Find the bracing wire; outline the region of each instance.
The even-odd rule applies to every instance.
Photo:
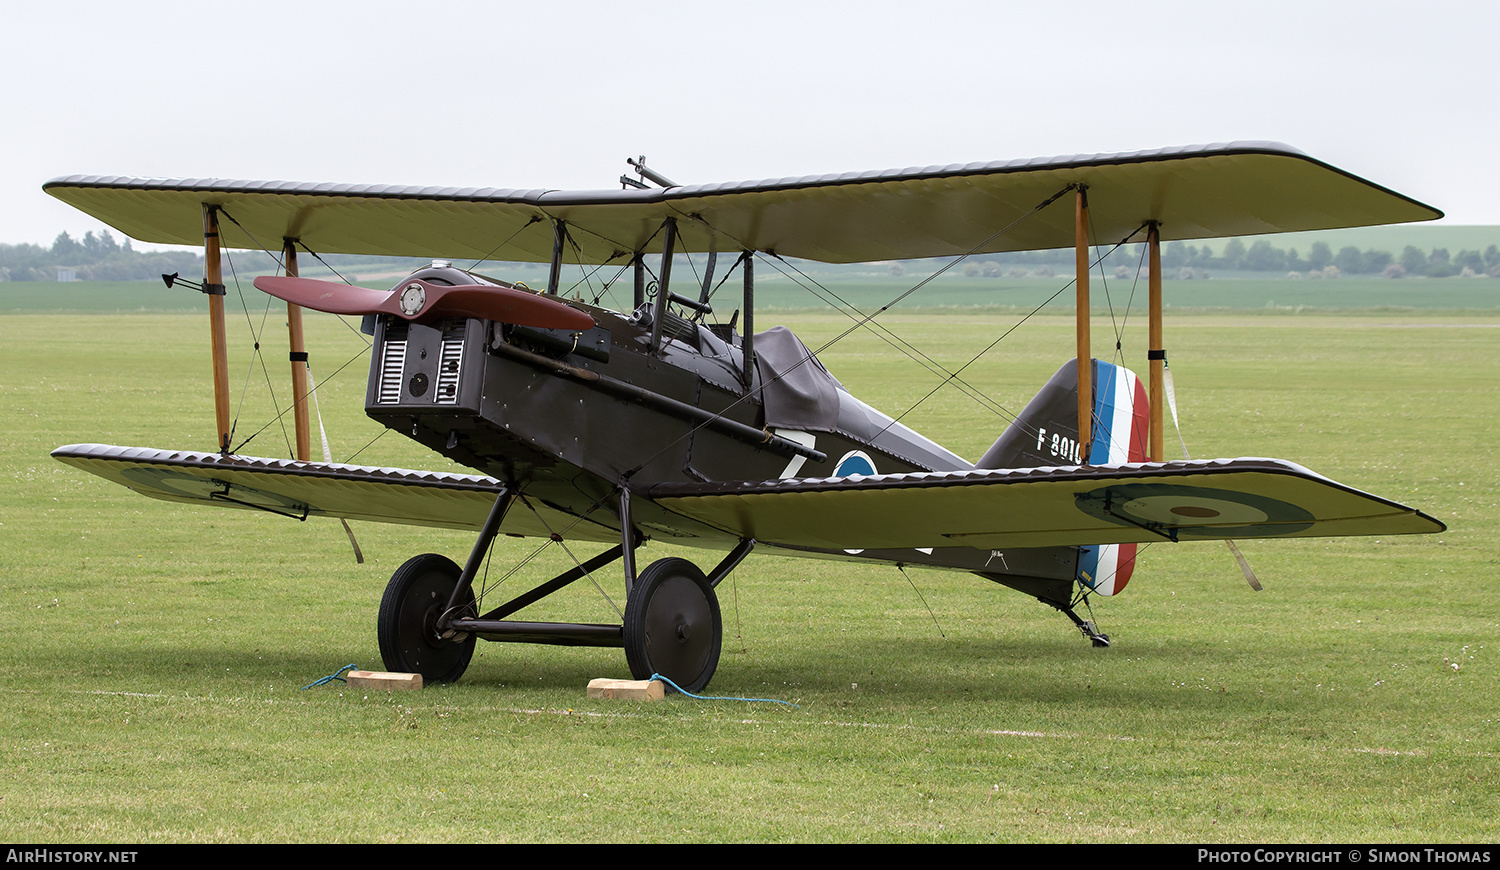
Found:
[[[1146,224],[1143,224],[1116,244],[1096,261],[1105,296],[1115,340],[1113,360],[1118,364],[1123,364],[1123,350],[1122,345],[1124,332],[1127,324],[1137,285],[1139,281],[1140,267],[1139,263],[1131,288],[1131,293],[1127,299],[1124,316],[1117,322],[1115,316],[1115,309],[1109,289],[1107,273],[1103,267],[1104,260],[1117,249],[1128,243]],[[1092,210],[1088,214],[1090,239],[1097,240],[1094,228]],[[1144,262],[1145,251],[1143,247],[1142,262]],[[1099,245],[1096,240],[1093,245],[1097,249]]]
[[[226,251],[223,255],[230,265],[231,275],[244,312],[253,342],[254,355],[246,374],[241,396],[230,429],[229,437],[232,441],[248,392],[248,384],[258,361],[264,375],[273,407],[277,412],[275,420],[280,421],[284,413],[281,409],[261,349],[260,337],[264,334],[266,320],[269,314],[271,296],[267,298],[266,309],[263,313],[259,334],[248,310],[248,304],[239,281],[232,257]],[[289,455],[295,454],[283,421],[281,427]]]
[[[516,497],[548,531],[548,538],[492,585],[486,581],[476,598],[480,601],[492,590],[498,588],[554,543],[558,544],[579,570],[583,570],[583,564],[565,543],[565,536],[602,506],[612,493],[607,493],[594,502],[589,508],[577,514],[571,514],[573,520],[559,532],[554,530],[544,517],[524,494],[517,492]],[[593,576],[592,571],[584,573],[610,607],[623,619],[623,612]]]
[[[620,266],[613,276],[602,282],[601,288],[601,292],[590,301],[592,305],[598,306],[604,295],[609,294],[612,304],[618,306],[618,301],[614,299],[612,291],[613,287],[628,268],[630,268],[630,263],[627,261],[624,265]],[[601,264],[600,269],[606,264]]]
[[[345,461],[346,465],[352,463],[354,459],[386,434],[392,430],[388,428],[382,428],[378,434],[363,446],[350,455]]]
[[[1017,329],[1076,283],[1076,278],[1062,286],[1050,297],[1034,308],[952,374],[948,378],[954,379],[1009,336]],[[888,429],[941,389],[948,381],[944,381],[938,385],[892,420],[885,428]],[[1012,417],[1013,423],[1022,427],[1022,431],[1035,435],[1036,428],[1019,417]],[[1090,270],[1127,242],[1123,240],[1113,246],[1090,265]]]
[[[860,318],[852,325],[822,345],[816,350],[809,350],[808,354],[772,379],[779,380],[791,372],[812,360],[816,359],[817,355],[852,334],[914,293],[926,286],[960,262],[1009,232],[1015,227],[1047,207],[1071,190],[1076,189],[1075,185],[1069,184],[969,249],[915,284],[875,311]],[[627,471],[624,476],[628,478],[679,442],[708,425],[710,421],[704,421],[691,427],[682,435],[666,444],[642,462]],[[750,397],[756,391],[749,391],[744,395],[730,403],[713,417],[718,420]],[[726,233],[726,238],[733,238]]]
[[[271,304],[269,295],[263,317],[259,334],[249,314],[248,308],[232,257],[225,251],[223,256],[229,263],[233,280],[253,338],[255,360],[259,361],[276,414],[271,420],[238,444],[231,452],[237,452],[273,425],[279,423],[290,456],[294,454],[283,417],[295,408],[295,401],[282,410],[276,397],[276,392],[262,353],[260,338],[264,333]],[[219,212],[238,228],[284,271],[286,266],[280,256],[273,253],[262,243],[230,213],[221,207]],[[370,340],[350,324],[343,316],[336,317],[362,339],[366,347],[336,369],[328,378],[332,378],[365,354],[371,345]],[[237,428],[239,415],[243,407],[248,390],[249,376],[256,364],[252,361],[251,368],[247,373],[244,387],[231,429],[231,440]],[[299,240],[298,244],[322,264],[346,283],[352,283],[323,259],[318,253]],[[316,400],[316,396],[310,393],[309,398]],[[381,436],[377,435],[366,447]],[[320,382],[314,391],[321,387]]]
[[[905,564],[898,562],[896,566],[898,570],[911,587],[927,610],[935,625],[938,630],[941,637],[946,638],[946,634],[943,630],[934,612],[914,582],[905,570]]]
[[[507,245],[523,231],[532,225],[541,221],[544,219],[539,215],[532,215],[530,219],[518,229],[505,239],[495,245],[482,256],[474,261],[467,271],[471,271],[483,263],[489,260],[492,255],[503,247]]]
[[[742,251],[740,255],[736,260],[725,272],[717,284],[712,287],[705,302],[711,302],[713,297],[718,291],[744,262],[750,255],[750,251]]]
[[[293,405],[281,410],[273,419],[239,443],[231,452],[236,453],[252,440],[272,425],[278,423],[285,414],[293,410]],[[364,357],[366,351],[362,349],[336,369],[328,378],[329,381],[354,362]],[[321,388],[327,382],[321,382],[317,385]]]
[[[1120,327],[1122,335],[1127,326],[1132,309],[1134,297],[1138,289],[1140,276],[1145,269],[1145,263],[1148,251],[1143,244],[1140,257],[1132,282],[1130,295],[1127,300],[1126,311]],[[1115,362],[1120,365],[1124,365],[1125,361],[1120,339],[1117,335],[1116,345]]]
[[[795,275],[789,274],[778,262],[767,261],[772,267],[791,279],[821,301],[852,320],[856,320],[864,314],[861,310],[783,258],[776,256],[775,260],[794,271]],[[953,375],[943,365],[882,324],[871,322],[869,327],[874,335],[934,375],[945,376]],[[961,390],[982,406],[1004,419],[1011,421],[1015,419],[1016,415],[972,385],[960,378],[954,380]]]

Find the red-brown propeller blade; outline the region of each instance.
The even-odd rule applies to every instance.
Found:
[[[368,289],[334,282],[294,277],[278,277],[264,276],[255,278],[253,283],[260,290],[278,298],[312,309],[329,313],[355,315],[382,313],[399,314],[400,310],[393,292]]]
[[[592,317],[555,299],[515,288],[483,285],[464,285],[452,286],[428,285],[441,294],[439,298],[430,302],[431,310],[445,316],[466,316],[519,325],[571,330],[587,330],[595,325]]]
[[[311,309],[338,314],[389,314],[416,321],[446,317],[467,316],[520,325],[573,330],[587,330],[595,324],[590,316],[557,300],[515,288],[489,285],[441,285],[411,278],[393,291],[380,291],[315,279],[263,276],[253,280],[257,288],[273,296]]]

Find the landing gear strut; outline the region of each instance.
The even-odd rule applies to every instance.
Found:
[[[1095,648],[1105,648],[1111,645],[1109,636],[1100,632],[1092,621],[1082,619],[1069,607],[1061,607],[1054,603],[1053,606],[1067,615],[1084,636],[1089,639]]]
[[[472,585],[514,495],[510,490],[501,490],[463,571],[444,555],[428,554],[415,557],[397,569],[388,585],[379,611],[378,636],[382,657],[388,670],[421,674],[425,682],[452,682],[464,674],[473,654],[476,638],[493,641],[624,648],[631,673],[639,680],[660,674],[688,693],[702,691],[715,673],[722,646],[722,617],[714,589],[753,548],[753,539],[742,540],[707,577],[698,567],[680,557],[657,560],[636,575],[633,551],[643,542],[630,519],[629,492],[621,488],[622,543],[480,615]],[[617,560],[624,562],[627,600],[622,622],[615,625],[520,621],[508,618],[514,613]]]

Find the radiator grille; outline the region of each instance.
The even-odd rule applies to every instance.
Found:
[[[377,399],[377,404],[398,404],[401,398],[408,333],[408,326],[404,323],[387,325],[382,352]]]
[[[438,404],[456,404],[458,400],[458,386],[461,373],[464,344],[467,321],[461,320],[446,326],[443,332],[436,388],[434,400]]]

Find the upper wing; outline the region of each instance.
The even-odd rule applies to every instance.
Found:
[[[482,476],[249,457],[92,444],[75,444],[57,448],[51,454],[57,459],[151,497],[171,501],[268,511],[300,518],[320,516],[459,529],[480,529],[500,489],[500,481]],[[529,499],[524,509],[511,508],[502,525],[502,533],[544,537],[556,529],[570,527],[569,537],[603,541],[618,541],[619,531],[586,520],[575,524],[576,517],[544,503]]]
[[[565,220],[582,257],[594,262],[662,248],[661,225],[666,217],[679,217],[678,251],[749,249],[829,262],[854,262],[1067,247],[1074,244],[1074,210],[1052,207],[1010,228],[1011,223],[1070,184],[1088,184],[1091,223],[1098,240],[1120,240],[1150,219],[1160,222],[1162,240],[1192,239],[1432,220],[1442,212],[1274,142],[1237,142],[1129,153],[1085,155],[641,190],[567,191],[320,184],[212,179],[148,179],[82,175],[53,179],[45,191],[142,241],[194,245],[202,243],[201,204],[220,205],[230,219],[220,222],[221,241],[225,246],[255,249],[291,237],[320,252],[451,257],[545,262],[551,259],[554,235],[546,219]]]
[[[731,533],[769,543],[829,549],[951,547],[1002,548],[1182,540],[1424,533],[1444,531],[1444,524],[1412,508],[1338,484],[1297,465],[1275,459],[1232,459],[1078,467],[902,474],[833,479],[797,479],[748,483],[661,484],[650,489],[649,497],[660,506]]]

